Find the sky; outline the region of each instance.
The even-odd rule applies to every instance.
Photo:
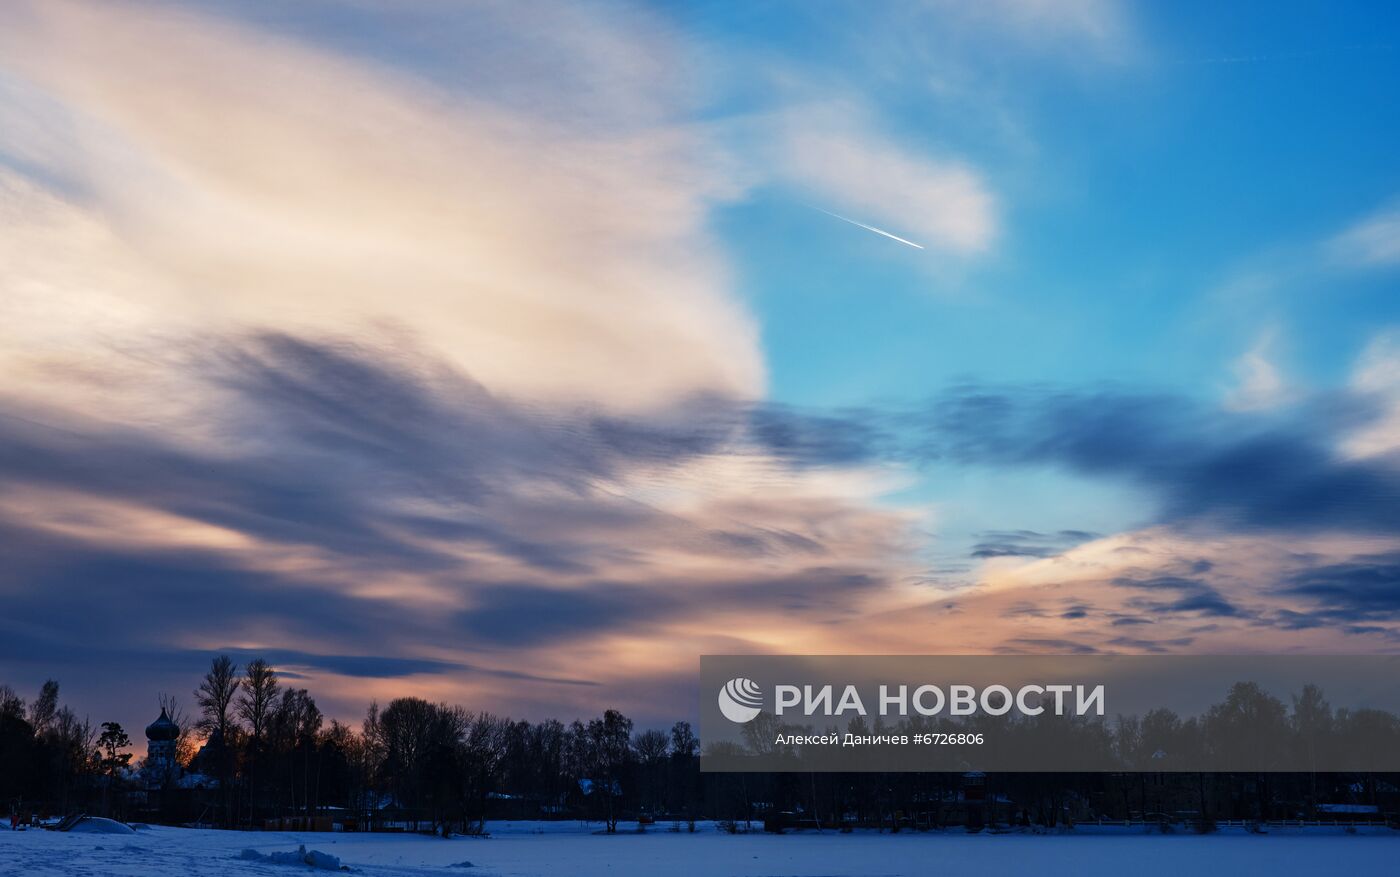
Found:
[[[0,680],[28,694],[53,677],[80,714],[141,727],[164,691],[185,701],[214,653],[267,658],[339,719],[408,693],[530,719],[621,709],[646,726],[694,716],[699,654],[1397,653],[1400,641],[1400,14],[1376,4],[1121,4],[1109,2],[551,3],[343,0],[156,3],[18,0],[0,12]]]

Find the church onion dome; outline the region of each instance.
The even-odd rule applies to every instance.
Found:
[[[147,739],[151,741],[173,741],[180,735],[180,728],[168,716],[166,710],[162,709],[159,717],[152,723],[146,727],[145,732]]]

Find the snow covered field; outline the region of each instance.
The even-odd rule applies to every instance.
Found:
[[[661,826],[644,834],[594,835],[598,827],[572,823],[492,823],[490,838],[444,840],[421,836],[227,832],[156,827],[128,835],[70,834],[35,830],[20,832],[0,831],[0,874],[33,877],[184,877],[191,875],[278,875],[331,873],[271,862],[267,854],[293,852],[301,845],[336,856],[354,872],[367,875],[494,875],[592,877],[814,877],[972,873],[981,875],[1090,874],[1141,877],[1189,873],[1244,875],[1391,873],[1400,857],[1400,833],[1378,828],[1351,836],[1334,829],[1298,830],[1261,836],[1229,832],[1205,836],[1182,834],[1169,836],[1077,831],[1069,835],[865,834],[726,835],[707,825],[695,834],[671,833]]]

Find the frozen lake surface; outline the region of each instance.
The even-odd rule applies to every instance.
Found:
[[[1253,875],[1391,873],[1400,857],[1400,832],[1369,828],[1350,835],[1338,829],[1297,829],[1256,836],[1237,830],[1208,835],[1146,835],[1118,830],[1082,828],[1065,835],[933,833],[812,833],[727,835],[704,823],[695,834],[670,832],[667,826],[653,827],[643,834],[602,835],[596,823],[491,823],[491,837],[442,839],[412,835],[238,832],[155,827],[128,835],[70,834],[35,830],[15,832],[0,829],[0,874],[45,877],[183,877],[190,875],[288,875],[332,872],[283,862],[301,846],[336,857],[353,872],[366,875],[500,875],[504,877],[712,877],[843,877],[973,872],[979,875],[1080,874],[1150,877],[1196,872]]]

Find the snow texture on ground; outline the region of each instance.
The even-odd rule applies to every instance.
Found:
[[[724,834],[705,824],[695,835],[653,828],[644,833],[597,834],[598,826],[569,823],[493,823],[490,837],[442,839],[412,835],[338,834],[283,832],[252,833],[155,827],[124,836],[0,830],[0,874],[30,877],[171,877],[321,873],[304,864],[282,864],[301,847],[338,858],[351,872],[366,875],[471,875],[475,877],[821,877],[974,873],[979,875],[1092,874],[1139,877],[1189,874],[1270,875],[1393,874],[1400,857],[1400,832],[1376,828],[1349,835],[1338,829],[1297,829],[1260,836],[1232,830],[1210,835],[1179,834],[1167,836],[1081,828],[1068,835],[969,835],[960,831],[887,835],[864,833]]]

